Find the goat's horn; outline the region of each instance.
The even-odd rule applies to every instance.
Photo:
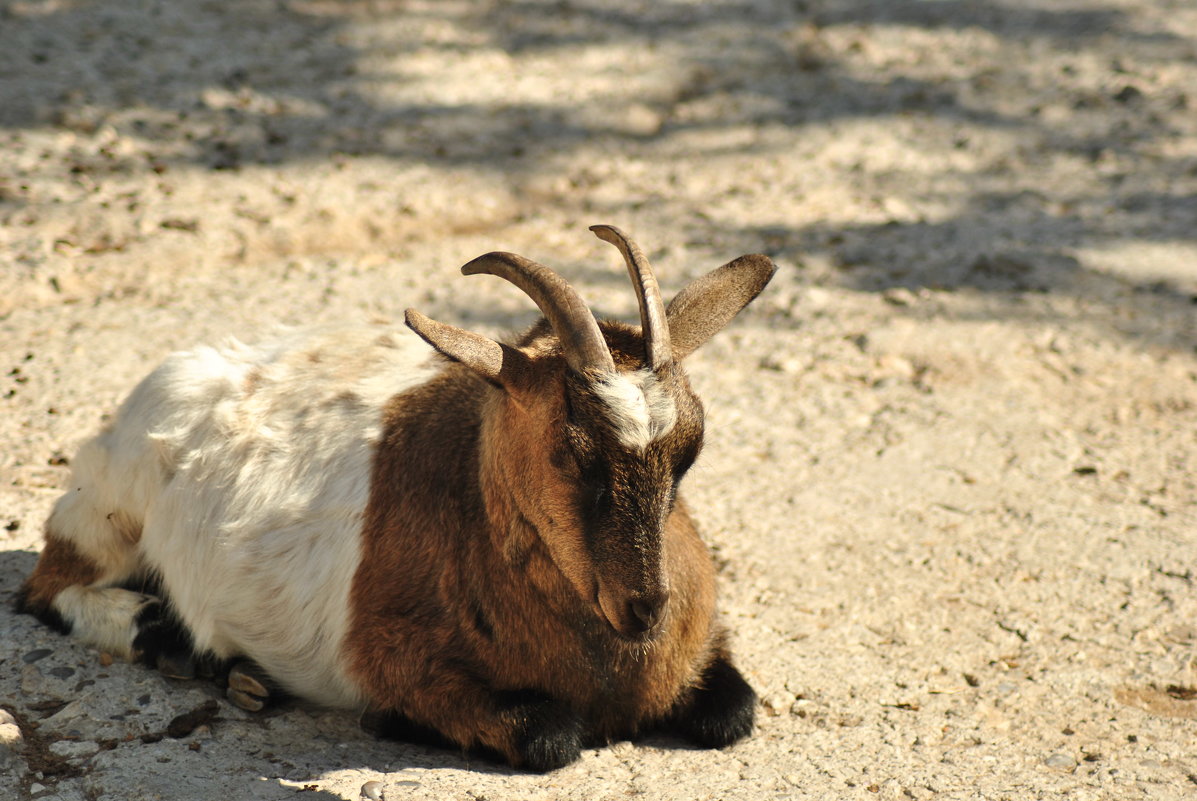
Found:
[[[589,228],[599,238],[616,246],[623,256],[637,294],[647,361],[651,369],[658,370],[670,364],[673,359],[670,336],[665,309],[659,286],[649,262],[639,247],[618,228],[607,225],[594,225]]]
[[[577,372],[593,369],[603,372],[615,372],[614,362],[593,314],[576,291],[563,279],[549,268],[516,254],[501,252],[492,252],[474,259],[461,268],[463,275],[488,274],[500,277],[516,285],[535,302],[549,322],[561,343],[567,363]]]

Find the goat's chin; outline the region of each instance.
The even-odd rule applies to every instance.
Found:
[[[608,621],[609,624],[619,639],[629,644],[634,644],[647,645],[657,640],[664,627],[659,624],[648,630],[625,630]]]

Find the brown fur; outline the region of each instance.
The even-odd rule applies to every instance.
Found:
[[[363,530],[362,560],[351,591],[352,624],[346,641],[352,673],[374,704],[433,727],[463,746],[486,745],[519,765],[514,722],[505,718],[495,693],[531,689],[567,702],[584,720],[590,737],[601,741],[632,734],[666,717],[721,647],[722,633],[714,624],[714,576],[711,561],[684,505],[668,497],[649,498],[669,514],[659,535],[660,575],[668,578],[670,598],[666,617],[649,640],[620,637],[602,616],[595,597],[597,574],[612,576],[633,591],[645,580],[642,567],[585,541],[586,523],[578,506],[575,455],[562,453],[568,414],[593,418],[593,409],[567,409],[566,370],[543,327],[526,338],[521,348],[536,367],[527,387],[499,389],[457,364],[433,381],[393,399],[385,414],[385,433],[377,454]],[[690,441],[701,437],[701,414],[680,372],[673,379],[682,422],[635,466],[611,459],[611,495],[636,497],[636,472],[658,476],[675,450],[696,450]],[[604,325],[618,365],[640,366],[629,354],[639,343],[638,334],[625,326]],[[601,428],[592,423],[574,427],[575,449],[613,451]],[[570,397],[585,408],[585,394],[573,391]]]
[[[22,588],[22,606],[34,614],[44,613],[58,594],[69,586],[91,584],[100,578],[101,569],[95,562],[80,552],[72,542],[57,536],[51,531],[47,531],[45,543],[35,567]]]

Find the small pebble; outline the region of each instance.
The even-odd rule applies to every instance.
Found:
[[[192,710],[177,716],[171,720],[166,729],[167,736],[177,739],[190,735],[195,729],[212,721],[219,711],[219,705],[217,701],[209,699]]]
[[[760,697],[760,704],[768,716],[775,717],[781,715],[783,712],[788,713],[795,700],[794,696],[788,693],[780,692],[768,693]]]
[[[31,664],[45,658],[46,657],[53,653],[52,649],[44,648],[36,649],[25,654],[21,659],[27,664]]]
[[[1065,772],[1072,772],[1077,766],[1077,762],[1075,758],[1066,754],[1057,753],[1049,756],[1044,760],[1044,764],[1051,769],[1058,770]]]
[[[883,300],[892,305],[902,307],[913,306],[918,300],[917,296],[908,289],[901,287],[897,287],[885,290],[882,294]]]
[[[100,747],[97,743],[88,741],[64,741],[66,740],[49,744],[49,750],[59,756],[70,758],[87,758],[93,756],[100,751]]]
[[[802,372],[806,366],[806,362],[797,357],[787,356],[768,355],[760,360],[759,365],[762,369],[789,374],[797,374]]]
[[[109,667],[113,664],[114,660],[113,656],[106,652],[101,652],[98,658],[99,664],[103,667]]]
[[[367,782],[362,785],[360,793],[363,798],[370,799],[370,801],[380,801],[383,797],[383,786],[381,782],[375,780]]]
[[[19,728],[14,719],[6,710],[0,709],[0,771],[12,772],[20,757],[23,745],[22,735]]]
[[[63,666],[54,668],[47,671],[48,674],[61,679],[69,678],[74,675],[76,671],[72,668]]]

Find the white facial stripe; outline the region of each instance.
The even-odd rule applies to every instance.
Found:
[[[660,383],[651,371],[643,370],[632,373],[611,374],[596,382],[595,389],[610,411],[611,419],[622,443],[627,447],[642,450],[651,442],[672,430],[677,421],[677,411],[672,397]]]

